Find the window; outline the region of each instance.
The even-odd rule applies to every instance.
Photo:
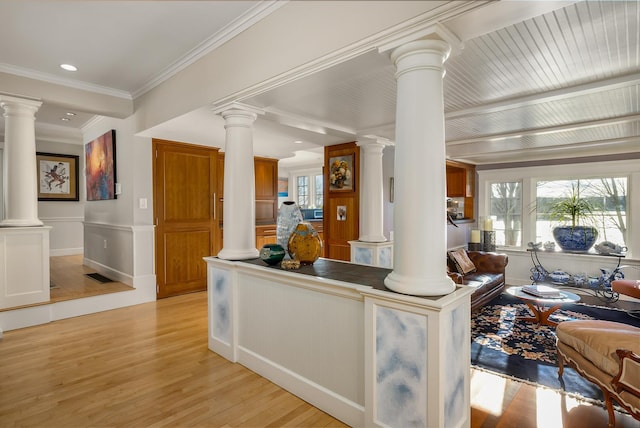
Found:
[[[297,176],[297,203],[300,208],[307,208],[309,204],[309,176]]]
[[[592,218],[587,225],[596,227],[598,231],[598,241],[611,241],[622,246],[627,246],[627,177],[606,177],[598,178],[547,181],[538,181],[536,188],[536,238],[537,242],[553,241],[552,229],[559,224],[548,216],[550,206],[574,193],[580,198],[588,201],[593,208]]]
[[[322,173],[318,175],[315,175],[314,179],[315,185],[315,193],[314,191],[315,196],[314,199],[316,208],[322,208],[323,206],[323,195],[324,195],[323,191],[324,185]]]
[[[489,214],[494,220],[494,229],[496,233],[496,245],[507,246],[518,246],[522,245],[522,183],[518,181],[516,182],[503,182],[491,183],[490,206]]]
[[[627,248],[627,258],[638,257],[640,250],[640,234],[630,225],[632,212],[640,207],[640,201],[633,199],[634,195],[631,189],[640,188],[640,164],[636,159],[569,164],[557,168],[544,165],[478,170],[478,193],[477,218],[491,217],[496,235],[496,245],[507,250],[526,250],[529,242],[540,243],[555,242],[552,229],[560,224],[549,216],[549,209],[554,203],[570,195],[573,189],[594,206],[592,225],[598,229],[597,244],[606,240]],[[477,227],[483,228],[480,222]]]
[[[302,171],[293,171],[290,173],[293,178],[295,185],[293,198],[301,209],[321,209],[323,206],[323,191],[324,187],[323,176],[320,170],[304,170]]]

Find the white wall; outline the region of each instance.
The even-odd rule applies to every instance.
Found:
[[[79,156],[78,173],[79,201],[38,201],[38,218],[46,225],[52,227],[50,234],[50,255],[55,256],[77,254],[83,254],[83,228],[85,195],[84,168],[84,152],[82,144],[72,144],[43,141],[36,141],[36,150],[40,152],[71,155]]]
[[[125,119],[102,118],[83,130],[85,144],[89,142],[112,129],[116,130],[116,182],[120,184],[121,192],[115,200],[95,201],[87,201],[85,205],[84,244],[85,263],[100,272],[130,285],[137,286],[136,280],[143,281],[144,286],[155,287],[153,234],[152,155],[150,138],[136,137],[133,132],[136,116]],[[140,208],[140,199],[147,199],[147,208]]]

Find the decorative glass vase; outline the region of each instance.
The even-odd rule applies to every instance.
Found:
[[[295,228],[303,219],[300,209],[296,203],[292,201],[284,201],[279,209],[277,219],[277,226],[276,231],[277,243],[281,246],[286,249],[288,248],[289,237]],[[292,259],[293,257],[289,251],[289,255]]]
[[[259,254],[261,259],[262,260],[269,265],[275,265],[282,261],[285,255],[285,249],[281,245],[277,244],[265,244],[261,249]]]
[[[322,252],[322,242],[317,232],[309,222],[301,222],[296,226],[289,239],[288,244],[288,251],[291,257],[296,260],[299,260],[301,264],[306,265],[313,264],[320,256]]]

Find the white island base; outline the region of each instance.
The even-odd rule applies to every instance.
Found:
[[[402,295],[385,289],[382,281],[391,270],[322,259],[295,272],[265,265],[261,260],[229,261],[208,257],[208,348],[233,362],[238,362],[350,426],[427,427],[465,427],[470,425],[470,301],[471,287],[460,286],[450,295],[431,298]]]

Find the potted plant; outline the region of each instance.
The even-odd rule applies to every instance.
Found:
[[[596,228],[587,224],[592,223],[592,218],[595,207],[593,203],[587,199],[580,198],[576,188],[574,186],[569,196],[553,204],[548,213],[551,219],[561,222],[565,224],[554,227],[553,234],[555,240],[562,250],[567,251],[586,252],[593,246],[598,236],[598,232]]]

